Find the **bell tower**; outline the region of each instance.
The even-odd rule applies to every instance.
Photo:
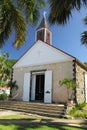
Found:
[[[44,11],[44,16],[39,26],[36,31],[36,40],[40,40],[47,43],[47,44],[51,44],[52,38],[52,34],[48,26],[45,14],[47,13],[45,12]]]

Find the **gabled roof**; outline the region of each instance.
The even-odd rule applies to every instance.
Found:
[[[30,66],[40,65],[47,64],[55,63],[59,62],[63,62],[70,61],[74,60],[74,57],[64,52],[59,49],[58,49],[51,45],[49,45],[46,43],[42,41],[39,40],[29,49],[28,50],[17,62],[13,67],[13,68],[17,67]]]
[[[42,41],[38,40],[37,42],[33,44],[31,48],[27,50],[28,51],[24,53],[16,63],[17,64],[14,64],[13,68],[19,67],[30,66],[35,65],[39,65],[43,64],[41,65],[48,63],[64,62],[65,61],[73,61],[73,60],[83,68],[86,70],[87,70],[87,67],[81,62],[76,58],[69,54],[65,52],[60,49],[57,48],[52,45],[50,45]],[[43,52],[40,52],[41,51]]]

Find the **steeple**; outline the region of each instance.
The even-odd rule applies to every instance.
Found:
[[[50,30],[48,26],[45,14],[46,13],[45,11],[44,16],[39,26],[36,31],[36,40],[42,40],[42,41],[47,43],[50,44],[51,44],[51,35],[52,35]]]

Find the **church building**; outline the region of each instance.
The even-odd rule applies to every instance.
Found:
[[[63,78],[68,78],[73,79],[76,83],[77,85],[74,92],[73,93],[73,100],[78,103],[85,102],[87,102],[87,67],[76,58],[69,54],[57,48],[52,45],[52,33],[49,28],[45,17],[44,17],[41,22],[39,26],[36,31],[36,41],[33,45],[16,63],[13,67],[13,81],[17,81],[18,87],[19,85],[17,92],[16,100],[31,102],[35,102],[52,103],[65,103],[68,101],[68,97],[67,90],[66,86],[60,86],[59,81],[65,79]],[[72,94],[72,90],[71,89],[69,93]]]

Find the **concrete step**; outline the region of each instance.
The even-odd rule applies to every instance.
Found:
[[[61,114],[59,113],[65,113],[64,109],[60,110],[60,111],[56,109],[55,111],[50,109],[51,110],[43,109],[38,108],[40,107],[36,108],[28,107],[30,108],[21,107],[13,106],[9,106],[5,105],[7,106],[2,105],[1,108],[3,109],[7,108],[8,109],[18,109],[28,111],[33,111],[31,110],[36,111],[36,110],[40,112],[41,112],[41,111],[46,113],[50,112],[48,113],[52,113],[59,114],[57,113]]]
[[[8,102],[4,101],[6,102],[0,102],[0,109],[10,110],[23,112],[28,113],[34,114],[47,116],[52,117],[63,117],[65,115],[66,109],[65,105],[61,104],[51,104],[37,103],[21,102],[7,101]]]
[[[50,106],[52,107],[56,106],[54,107],[60,106],[61,107],[65,105],[63,104],[53,104],[41,103],[37,103],[33,102],[35,103],[31,102],[23,102],[19,101],[21,102],[15,101],[3,101],[5,102],[1,101],[0,102],[0,103],[7,104],[20,105],[32,105],[39,106],[43,106],[47,107],[45,106],[50,107]]]
[[[8,108],[4,108],[5,110],[11,110],[25,113],[38,115],[52,117],[63,117],[63,113],[53,113],[55,112],[52,113],[46,112],[35,110],[27,110],[16,108],[10,108],[12,109]],[[3,109],[3,108],[2,108],[2,109]]]
[[[8,104],[3,104],[1,106],[0,104],[1,107],[5,106],[3,107],[8,107],[13,106],[11,107],[16,107],[24,109],[35,109],[47,111],[49,110],[50,111],[56,111],[54,112],[59,111],[60,111],[64,110],[64,106],[60,107],[56,106],[58,107],[53,106],[55,107],[47,107],[43,106],[45,107],[41,106],[37,106],[33,105],[35,106],[31,105],[20,105],[14,104],[16,105],[12,104],[14,105]]]

